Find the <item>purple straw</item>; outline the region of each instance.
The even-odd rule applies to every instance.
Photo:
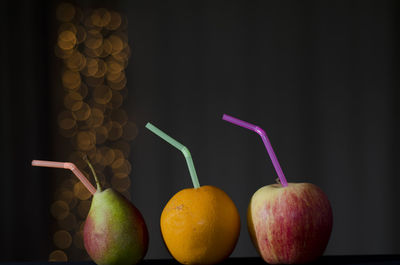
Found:
[[[267,135],[263,129],[256,125],[254,125],[244,121],[225,114],[224,113],[222,119],[229,122],[253,131],[260,135],[269,155],[273,165],[276,171],[280,181],[283,187],[287,187],[288,185],[285,177],[279,163],[271,144],[267,136]]]

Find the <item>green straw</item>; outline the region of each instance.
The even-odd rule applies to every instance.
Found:
[[[189,149],[156,127],[149,122],[150,123],[147,123],[145,127],[151,131],[176,148],[182,152],[186,160],[189,170],[194,188],[199,188],[200,186],[196,172],[191,155]]]

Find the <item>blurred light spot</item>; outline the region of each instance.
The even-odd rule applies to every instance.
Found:
[[[54,244],[59,248],[64,249],[68,248],[70,246],[72,242],[72,238],[69,232],[68,232],[64,230],[59,230],[61,231],[58,231],[54,234],[53,239]]]
[[[124,67],[117,61],[112,59],[108,59],[110,60],[107,60],[108,72],[111,73],[115,74],[124,70]]]
[[[73,49],[76,43],[76,37],[74,33],[71,31],[67,30],[60,33],[58,38],[58,42],[57,42],[59,47],[64,50],[68,50]]]
[[[107,122],[103,122],[105,123],[103,124],[105,128],[106,128],[108,132],[112,129],[112,121],[108,120]]]
[[[114,189],[120,192],[126,191],[130,186],[130,182],[131,183],[129,178],[117,178],[113,177],[111,180],[111,184]]]
[[[83,151],[87,151],[92,149],[95,147],[96,141],[95,135],[92,132],[88,131],[81,131],[76,135],[76,139],[78,148]]]
[[[76,232],[74,235],[73,242],[74,246],[80,249],[84,249],[83,236],[83,232]]]
[[[73,201],[74,197],[73,193],[69,190],[61,190],[63,191],[59,191],[57,195],[58,195],[57,198],[62,201],[63,201],[69,205],[72,201]],[[70,208],[72,208],[71,206]]]
[[[62,79],[63,86],[70,89],[74,89],[78,88],[81,84],[81,78],[79,73],[73,71],[67,70],[63,72]]]
[[[115,109],[120,107],[122,105],[123,101],[123,97],[120,92],[116,91],[112,91],[112,97],[110,101],[111,105],[111,107]]]
[[[111,20],[111,14],[104,8],[101,8],[94,10],[91,16],[92,24],[98,27],[103,27],[109,24]]]
[[[123,158],[117,158],[112,164],[112,166],[111,164],[112,169],[116,169],[121,167],[124,163],[125,159]]]
[[[79,181],[76,177],[72,172],[70,172],[68,178],[69,179],[64,180],[61,184],[62,187],[68,189],[73,189],[74,185]]]
[[[115,30],[119,28],[121,24],[121,17],[118,12],[112,11],[110,13],[110,21],[106,27],[107,29],[111,30]]]
[[[98,70],[98,64],[97,59],[93,58],[88,58],[86,63],[86,67],[80,72],[86,76],[91,76],[95,75],[95,74]]]
[[[86,219],[87,216],[91,205],[91,202],[88,200],[84,200],[86,201],[81,201],[78,206],[78,212],[79,216],[83,219]]]
[[[82,82],[80,86],[77,88],[76,92],[80,94],[82,101],[88,94],[88,88],[86,84]]]
[[[75,12],[75,8],[72,4],[63,2],[65,3],[61,3],[57,8],[56,12],[56,16],[59,21],[66,22],[70,21],[74,18]]]
[[[95,102],[101,104],[106,104],[111,100],[112,96],[112,92],[110,88],[104,85],[97,87],[94,88],[93,93],[93,97]]]
[[[103,85],[104,82],[104,78],[96,78],[91,76],[87,76],[89,77],[86,77],[86,81],[87,85],[88,85],[92,87],[99,87],[97,86]]]
[[[58,220],[58,224],[60,228],[71,231],[77,226],[77,221],[75,215],[71,214],[70,213],[67,217],[61,220]],[[76,202],[76,199],[75,200]]]
[[[91,110],[91,114],[89,118],[86,122],[88,126],[92,128],[96,128],[102,125],[104,118],[103,112],[100,109],[96,108],[92,108]]]
[[[100,162],[101,165],[107,166],[112,164],[115,158],[115,155],[114,150],[108,147],[105,146],[100,148],[102,160]]]
[[[107,66],[105,62],[103,60],[99,59],[97,62],[98,65],[97,70],[94,75],[94,77],[101,78],[99,77],[104,77],[104,76],[107,71]]]
[[[57,44],[55,47],[55,55],[59,58],[64,59],[68,58],[72,55],[74,51],[73,49],[69,50],[65,50],[61,49]]]
[[[86,59],[84,55],[83,55],[78,51],[74,51],[72,55],[68,58],[65,61],[65,65],[71,70],[77,72],[75,71],[80,71],[85,67],[86,63]]]
[[[119,159],[123,159],[125,158],[124,155],[121,150],[117,149],[114,149],[115,159],[115,160]]]
[[[112,73],[108,72],[106,76],[106,77],[108,81],[117,82],[121,81],[125,76],[125,74],[123,70],[122,72]]]
[[[89,150],[85,152],[90,160],[93,160],[95,158],[97,150],[96,146],[95,146]],[[92,137],[94,142],[96,140],[95,137],[95,132],[91,130],[87,132],[89,132],[90,133],[90,137]],[[91,175],[91,171],[89,167],[87,165],[87,169],[90,173]],[[93,176],[87,176],[90,178]]]
[[[128,119],[128,117],[125,111],[121,109],[115,109],[113,110],[112,110],[110,118],[112,118],[110,119],[119,123],[119,124],[123,126],[127,123]]]
[[[138,133],[138,129],[135,123],[129,122],[123,127],[123,134],[122,136],[124,140],[130,141],[135,139]]]
[[[124,155],[124,157],[128,157],[130,153],[130,147],[129,143],[128,143],[125,141],[116,141],[118,142],[114,142],[112,146],[113,146],[114,149],[118,149],[121,150]]]
[[[64,262],[68,261],[68,258],[64,251],[58,250],[56,250],[50,253],[48,261],[53,262]]]
[[[87,32],[87,36],[85,41],[84,42],[85,46],[91,49],[95,49],[100,47],[101,46],[103,42],[103,38],[99,31],[95,30],[92,29]]]
[[[103,49],[101,55],[99,56],[104,57],[105,57],[111,54],[112,50],[112,45],[110,41],[111,40],[105,39],[104,38],[102,49]]]
[[[77,43],[79,44],[85,41],[87,36],[87,34],[85,28],[81,26],[77,26],[76,29],[76,35]]]
[[[82,106],[83,102],[82,99],[78,99],[82,97],[81,96],[79,93],[73,91],[71,92],[66,94],[66,95],[64,98],[64,105],[68,110],[75,111],[79,110]],[[71,116],[72,118],[72,114],[71,112]]]
[[[59,220],[60,220],[66,217],[69,213],[69,208],[68,204],[63,201],[59,200],[57,201],[55,201],[51,206],[50,210],[53,217]]]
[[[83,22],[84,26],[88,29],[96,29],[96,27],[97,26],[93,25],[92,20],[90,16],[86,16],[83,20]]]
[[[69,111],[62,111],[58,116],[58,124],[61,129],[68,130],[74,128],[76,124],[76,122],[71,112]]]
[[[81,200],[86,200],[90,198],[91,197],[91,193],[87,190],[81,182],[77,182],[74,186],[74,195]]]
[[[84,52],[87,56],[91,57],[96,58],[100,57],[103,52],[103,45],[100,45],[100,46],[94,49],[93,49],[86,47],[85,46]]]
[[[120,37],[114,34],[107,39],[110,41],[112,48],[111,54],[119,53],[124,47],[124,44]]]
[[[88,104],[84,102],[83,101],[81,108],[79,110],[75,111],[72,113],[75,119],[79,121],[83,121],[88,119],[91,113],[91,110]]]
[[[58,34],[60,34],[65,31],[70,31],[74,33],[75,34],[77,33],[77,29],[75,25],[73,23],[69,23],[69,22],[67,23],[63,23],[59,26],[58,30]]]
[[[129,175],[131,172],[131,163],[127,160],[125,159],[122,164],[123,165],[121,165],[117,168],[112,168],[112,170],[114,173],[115,174],[122,174]]]
[[[107,140],[108,136],[108,131],[106,127],[102,126],[95,128],[96,138],[96,143],[98,144],[102,144]]]
[[[113,120],[111,129],[109,130],[108,137],[109,140],[113,141],[117,140],[122,136],[123,132],[122,126],[117,122],[114,121]]]
[[[121,90],[125,88],[126,86],[126,82],[127,82],[126,78],[122,79],[121,81],[117,82],[114,83],[114,82],[109,81],[108,84],[113,90]]]
[[[67,138],[71,138],[75,136],[77,132],[77,126],[76,124],[73,128],[69,129],[64,129],[60,128],[59,132],[62,136]]]

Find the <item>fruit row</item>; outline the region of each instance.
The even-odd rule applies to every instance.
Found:
[[[260,127],[224,114],[224,120],[258,133],[261,137],[279,178],[278,183],[265,186],[256,191],[250,201],[247,214],[247,225],[250,236],[255,247],[265,261],[271,264],[297,264],[311,262],[323,254],[330,237],[333,219],[331,206],[327,197],[319,187],[309,183],[287,183],[278,161],[266,134]],[[179,191],[168,202],[161,213],[160,226],[165,244],[173,257],[182,264],[216,264],[229,257],[236,245],[240,230],[240,218],[237,208],[229,196],[222,190],[214,186],[200,186],[189,149],[153,125],[149,123],[145,127],[181,151],[186,159],[194,187]],[[149,236],[145,221],[138,209],[122,195],[113,189],[103,189],[90,162],[86,159],[96,181],[97,188],[93,187],[90,183],[74,164],[68,163],[34,160],[31,165],[71,169],[93,196],[92,202],[83,230],[85,248],[91,258],[99,265],[129,265],[139,263],[147,253]]]

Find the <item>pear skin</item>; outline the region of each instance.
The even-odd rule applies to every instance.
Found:
[[[89,255],[96,264],[101,265],[132,265],[141,261],[144,257],[148,248],[148,231],[144,220],[138,209],[122,195],[112,189],[106,189],[103,191],[99,190],[93,196],[92,203],[84,227],[84,245]]]

